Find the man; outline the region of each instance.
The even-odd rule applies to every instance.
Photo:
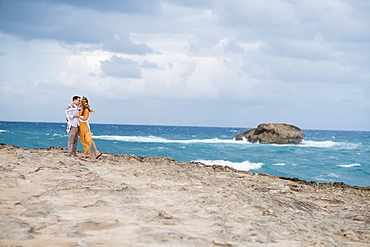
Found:
[[[67,130],[69,138],[68,139],[68,155],[73,157],[77,157],[77,153],[76,150],[79,132],[78,130],[79,122],[79,112],[81,103],[81,99],[80,96],[73,96],[72,101],[72,103],[70,104],[65,112],[66,113],[67,125]]]

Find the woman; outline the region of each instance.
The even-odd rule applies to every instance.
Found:
[[[81,104],[82,108],[79,113],[80,117],[79,118],[80,124],[79,128],[80,138],[81,143],[84,149],[85,156],[83,157],[88,158],[89,158],[89,156],[90,146],[92,146],[95,152],[95,158],[97,159],[103,154],[98,151],[98,150],[92,138],[93,133],[90,130],[89,124],[88,121],[90,116],[90,112],[93,112],[90,107],[88,103],[88,99],[84,96],[83,98],[82,96]]]

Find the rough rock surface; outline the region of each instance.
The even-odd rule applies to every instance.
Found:
[[[342,183],[329,183],[321,184],[236,170],[232,168],[217,165],[209,166],[196,162],[179,162],[169,158],[140,157],[132,155],[119,155],[104,153],[100,160],[66,157],[67,150],[61,148],[35,149],[26,149],[0,144],[0,246],[56,246],[61,247],[84,246],[206,246],[265,247],[306,246],[327,247],[370,246],[370,188],[351,187]]]
[[[253,143],[258,142],[262,144],[296,144],[300,143],[305,136],[301,129],[293,125],[273,123],[267,124],[260,124],[257,128],[248,130],[248,131],[239,134],[235,136],[235,140],[240,140],[247,139],[248,141]]]

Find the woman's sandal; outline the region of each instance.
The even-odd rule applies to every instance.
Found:
[[[99,153],[96,157],[96,159],[100,158],[102,155],[102,153]]]

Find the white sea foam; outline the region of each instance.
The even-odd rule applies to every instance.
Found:
[[[131,142],[135,142],[156,143],[222,143],[230,144],[237,143],[235,144],[241,143],[245,143],[234,140],[224,140],[216,138],[208,139],[196,139],[178,140],[174,140],[153,136],[110,136],[104,135],[102,136],[93,136],[94,139],[111,140],[118,141]]]
[[[340,176],[334,173],[329,173],[328,176],[331,177],[339,178]]]
[[[53,136],[63,137],[67,135],[56,134],[53,134]]]
[[[285,166],[287,164],[281,163],[277,163],[272,165],[276,166]]]
[[[0,132],[8,132],[10,131],[4,130],[0,130]]]
[[[308,141],[302,140],[301,144],[300,145],[307,147],[314,147],[325,148],[332,147],[340,144],[332,141]]]
[[[332,148],[333,147],[338,148],[349,149],[353,149],[357,148],[360,144],[354,143],[341,142],[327,141],[310,141],[302,140],[302,141],[299,145],[299,146],[306,147],[328,148]]]
[[[361,166],[361,164],[355,163],[354,164],[342,165],[338,165],[339,167],[343,167],[347,168],[357,166]]]
[[[186,144],[193,143],[223,144],[251,145],[254,145],[249,142],[244,138],[243,140],[227,139],[209,138],[211,139],[196,139],[176,140],[168,139],[160,137],[154,136],[127,136],[105,135],[99,136],[93,136],[94,139],[110,140],[115,141],[131,142],[150,143],[182,143]],[[302,140],[301,144],[271,144],[271,145],[279,147],[289,146],[302,147],[332,148],[347,149],[353,149],[357,148],[361,144],[341,142],[327,141],[310,141]]]
[[[150,148],[150,150],[166,150],[169,148],[163,147],[152,147],[154,148]]]
[[[222,160],[197,160],[194,162],[200,162],[206,165],[217,165],[226,166],[234,168],[238,170],[243,170],[248,171],[252,169],[254,170],[259,169],[265,164],[263,163],[253,163],[248,161],[240,162],[233,162]]]
[[[329,181],[333,179],[335,179],[335,180],[340,177],[340,176],[334,173],[329,173],[329,174],[317,176],[316,175],[315,180],[322,181],[326,181],[330,180]]]

